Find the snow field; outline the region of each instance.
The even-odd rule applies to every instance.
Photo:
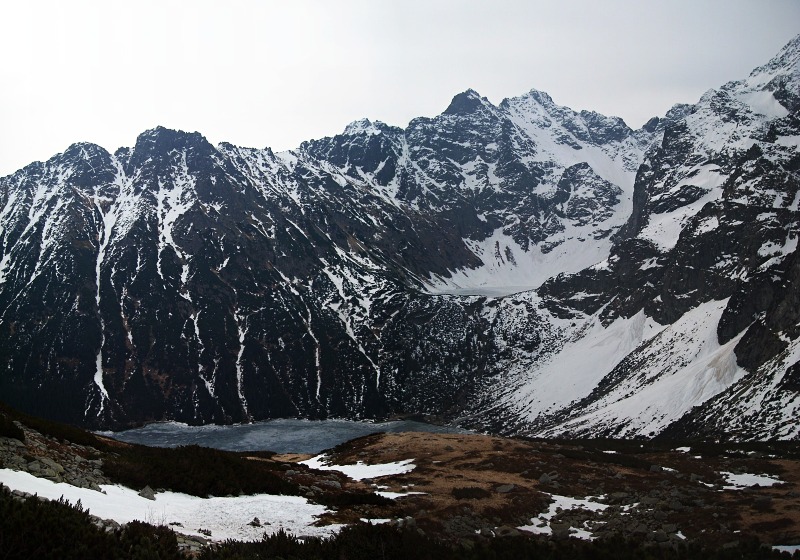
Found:
[[[642,312],[629,319],[618,319],[605,329],[597,318],[590,319],[582,336],[574,338],[548,359],[542,360],[531,368],[519,374],[525,379],[515,390],[507,395],[509,405],[532,420],[541,415],[553,412],[568,405],[572,402],[590,394],[600,381],[621,361],[643,343],[659,333],[664,328]]]
[[[339,531],[344,525],[314,526],[319,517],[329,511],[325,506],[310,503],[304,497],[261,494],[247,496],[202,498],[169,491],[156,493],[155,500],[149,500],[138,495],[138,491],[119,485],[102,485],[102,492],[77,487],[64,483],[57,483],[19,471],[0,469],[0,483],[10,488],[52,500],[63,498],[74,504],[80,501],[83,509],[103,519],[111,519],[121,524],[136,520],[158,525],[168,525],[177,532],[188,535],[200,536],[217,541],[232,539],[247,541],[259,540],[265,532],[271,534],[281,529],[298,536],[328,537]],[[325,462],[325,455],[319,455],[301,463],[318,470],[337,470],[355,480],[361,480],[406,473],[414,469],[413,459],[381,464],[368,465],[361,462],[351,465],[330,465]],[[393,499],[421,492],[399,492],[377,491],[378,495]],[[262,526],[254,527],[249,524],[257,516]],[[210,537],[199,531],[211,531]],[[369,522],[380,523],[385,521],[378,519]]]
[[[247,496],[201,498],[174,492],[159,492],[154,501],[141,497],[135,490],[118,485],[102,485],[103,492],[80,488],[64,483],[56,483],[19,471],[0,469],[0,482],[14,490],[18,490],[53,500],[63,497],[74,505],[79,500],[85,510],[96,516],[123,524],[134,520],[167,525],[177,532],[201,537],[200,529],[211,531],[211,539],[217,541],[232,539],[248,541],[259,540],[264,533],[274,533],[281,529],[299,536],[330,536],[338,531],[343,525],[314,526],[317,518],[328,511],[324,506],[311,504],[303,497],[262,494]],[[248,524],[257,516],[263,525],[255,528]]]

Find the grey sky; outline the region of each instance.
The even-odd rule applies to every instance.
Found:
[[[705,90],[746,76],[752,68],[765,62],[800,31],[800,1],[796,0],[578,0],[542,1],[370,0],[212,1],[208,0],[34,1],[3,3],[0,12],[0,175],[5,175],[33,161],[46,159],[77,141],[91,141],[112,150],[133,144],[140,131],[160,125],[203,133],[210,141],[283,150],[295,147],[303,140],[336,134],[356,118],[367,117],[403,127],[415,116],[433,116],[444,110],[454,94],[471,87],[495,103],[534,88],[548,92],[558,104],[622,116],[631,127],[641,126],[650,116],[661,115],[675,102],[695,102]]]

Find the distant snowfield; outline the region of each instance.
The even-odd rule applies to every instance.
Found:
[[[591,227],[571,228],[548,239],[550,241],[557,240],[562,243],[545,254],[538,245],[525,252],[514,240],[499,229],[481,242],[465,239],[465,243],[485,264],[474,269],[462,268],[451,272],[450,277],[434,275],[429,281],[428,292],[434,295],[473,295],[493,297],[501,297],[538,288],[546,281],[561,273],[569,274],[576,273],[605,259],[610,252],[611,244],[610,239],[591,240]]]
[[[124,523],[136,520],[157,524],[181,523],[170,527],[174,530],[187,535],[201,536],[200,529],[211,531],[211,539],[217,541],[232,539],[248,541],[259,540],[265,532],[271,534],[281,529],[299,536],[329,537],[342,529],[342,525],[315,526],[318,517],[328,511],[324,506],[312,504],[302,497],[261,494],[246,496],[201,498],[174,492],[159,492],[154,501],[140,497],[136,491],[119,485],[102,485],[103,493],[88,489],[79,488],[65,483],[55,483],[23,472],[0,468],[0,482],[14,490],[19,490],[53,500],[63,497],[74,505],[79,499],[84,509],[101,518]],[[248,525],[257,516],[262,524],[261,528]]]
[[[504,297],[536,289],[539,285],[533,286],[490,286],[481,286],[458,288],[449,288],[442,286],[429,290],[430,295],[446,295],[469,296],[498,297]]]
[[[612,245],[609,233],[615,231],[625,223],[633,210],[632,194],[636,172],[644,156],[644,148],[629,139],[621,143],[613,143],[603,147],[584,145],[578,150],[564,143],[562,139],[572,134],[552,121],[549,111],[531,96],[527,95],[511,100],[510,119],[537,146],[534,161],[553,166],[550,177],[537,187],[537,194],[554,194],[557,184],[567,169],[576,164],[589,164],[590,173],[620,189],[619,200],[610,208],[611,216],[595,217],[586,223],[565,217],[561,219],[562,228],[548,236],[544,241],[524,249],[507,232],[506,226],[498,228],[483,240],[463,239],[466,246],[484,263],[481,267],[451,270],[449,276],[433,275],[428,280],[427,290],[434,295],[473,295],[499,297],[535,289],[559,274],[573,274],[604,260],[610,253]],[[595,199],[597,195],[586,186],[569,193],[571,199]],[[466,173],[464,177],[466,189],[481,187],[472,183],[473,177]],[[519,220],[519,216],[512,216],[511,220]],[[493,188],[502,188],[499,182]]]

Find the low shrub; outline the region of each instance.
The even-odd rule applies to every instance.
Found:
[[[559,541],[526,537],[506,537],[451,543],[429,537],[414,529],[401,529],[387,525],[358,525],[347,527],[329,539],[299,539],[282,531],[270,536],[264,535],[261,541],[246,543],[230,541],[206,548],[199,557],[204,560],[292,559],[403,560],[513,560],[526,559],[549,560],[735,560],[786,559],[788,555],[764,546],[757,540],[743,540],[731,548],[706,547],[696,543],[679,545],[674,548],[665,548],[643,540],[632,540],[619,537],[589,541],[570,539]]]
[[[462,487],[458,488],[453,488],[451,492],[454,497],[459,500],[466,499],[483,499],[490,496],[491,492],[479,487]]]
[[[0,414],[0,437],[4,437],[13,438],[21,441],[25,441],[24,431],[16,425],[11,418],[1,413]]]
[[[334,508],[361,505],[388,506],[394,504],[393,500],[377,494],[369,492],[352,491],[347,492],[322,494],[314,497],[314,501],[319,504]]]
[[[13,497],[9,490],[3,487],[0,491],[0,557],[10,560],[36,559],[47,560],[82,560],[90,558],[143,560],[149,559],[178,560],[184,558],[178,549],[176,536],[169,528],[155,527],[139,522],[130,523],[120,529],[110,532],[95,525],[92,519],[79,502],[73,505],[62,499],[57,501],[44,501],[37,499],[20,500]]]
[[[273,472],[277,466],[267,462],[250,460],[233,453],[193,445],[174,448],[154,448],[142,446],[134,446],[120,450],[117,455],[107,458],[102,469],[110,478],[127,486],[138,489],[148,485],[153,488],[162,488],[198,496],[220,496],[263,493],[293,495],[299,494],[298,486],[280,477]]]

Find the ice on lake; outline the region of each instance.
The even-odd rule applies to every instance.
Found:
[[[464,433],[462,429],[407,420],[376,423],[341,420],[326,420],[318,421],[295,419],[276,419],[248,424],[191,426],[175,422],[154,423],[138,428],[117,432],[100,432],[100,434],[127,442],[159,447],[175,447],[185,445],[197,445],[231,451],[247,451],[266,450],[282,453],[304,453],[315,454],[355,438],[378,432],[401,432]]]

